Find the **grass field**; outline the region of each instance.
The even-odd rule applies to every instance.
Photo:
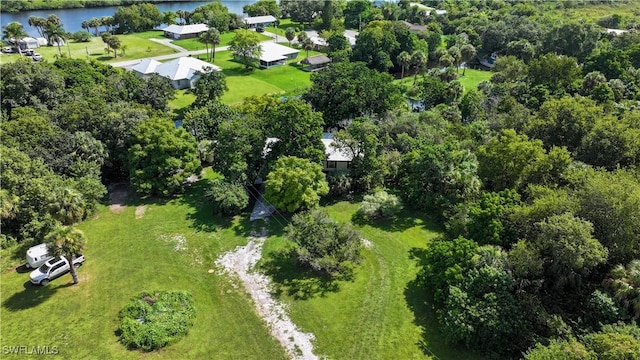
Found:
[[[462,75],[464,70],[460,69],[458,79],[463,86],[465,92],[473,89],[477,89],[478,84],[483,81],[490,79],[493,73],[489,71],[476,70],[472,69],[467,69],[464,76]],[[407,88],[412,86],[413,82],[413,70],[409,70],[408,72],[405,72],[405,77],[402,81],[398,79],[394,81],[398,84],[404,85]],[[420,75],[418,75],[418,83],[420,80]]]
[[[417,284],[415,280],[421,255],[431,239],[439,234],[438,229],[427,219],[415,213],[404,211],[397,221],[379,221],[372,225],[357,226],[364,238],[370,240],[373,246],[363,251],[363,259],[357,267],[351,280],[330,281],[301,270],[296,266],[296,260],[286,250],[290,245],[272,229],[274,235],[268,239],[263,250],[265,257],[259,266],[275,280],[274,292],[289,305],[291,319],[303,329],[316,335],[316,352],[332,359],[411,359],[426,358],[434,355],[441,359],[476,359],[475,355],[448,346],[437,330],[434,315],[424,301],[426,290]],[[342,201],[325,207],[333,219],[349,223],[359,204]],[[271,224],[277,229],[286,220],[272,215]]]
[[[179,46],[184,48],[190,51],[197,50],[202,50],[206,49],[204,44],[200,42],[196,37],[191,39],[175,40],[172,43]],[[220,35],[221,42],[216,47],[228,46],[230,42],[236,34],[233,32],[227,32]],[[261,42],[272,38],[271,37],[258,33]]]
[[[209,205],[203,201],[204,186],[201,181],[189,189],[185,195],[172,200],[142,199],[131,196],[124,211],[117,213],[102,205],[94,218],[78,225],[87,235],[86,264],[79,269],[80,283],[70,287],[70,275],[65,275],[44,287],[32,286],[28,280],[28,272],[6,268],[23,260],[24,251],[3,251],[1,281],[0,340],[3,345],[56,346],[62,358],[173,359],[283,359],[285,355],[279,344],[271,338],[246,294],[225,276],[207,272],[221,254],[246,243],[251,229],[257,226],[240,217],[228,221],[215,218]],[[360,226],[363,236],[372,242],[372,247],[364,250],[362,262],[358,265],[351,280],[326,281],[296,267],[296,260],[279,251],[288,246],[281,233],[286,218],[276,217],[269,222],[270,235],[263,250],[265,257],[259,267],[274,279],[274,294],[288,304],[291,318],[302,330],[314,332],[316,353],[334,359],[428,358],[433,354],[442,359],[476,359],[473,355],[446,345],[435,327],[434,316],[423,302],[425,290],[414,282],[422,251],[439,232],[428,220],[413,213],[404,212],[401,220]],[[131,298],[143,290],[189,290],[194,296],[196,311],[195,324],[184,339],[160,351],[147,354],[126,349],[117,341],[118,312]],[[358,206],[354,203],[338,202],[325,206],[331,216],[342,222],[349,221]],[[179,239],[184,239],[185,250],[176,250]]]
[[[79,270],[80,284],[70,287],[71,277],[67,274],[44,287],[30,285],[28,272],[6,271],[1,274],[0,343],[4,345],[57,346],[61,359],[132,359],[147,358],[172,359],[285,359],[285,354],[279,344],[272,338],[244,293],[233,287],[226,277],[208,273],[214,266],[214,261],[220,254],[246,242],[250,225],[242,218],[226,221],[213,218],[211,208],[202,201],[202,188],[197,185],[183,197],[168,201],[156,201],[132,199],[122,213],[113,213],[106,207],[101,207],[93,219],[77,226],[87,235],[86,262]],[[133,297],[143,290],[187,290],[193,294],[196,311],[196,320],[188,335],[177,343],[160,351],[147,354],[128,350],[119,343],[115,334],[118,324],[118,311]],[[175,251],[176,241],[185,238],[186,250]],[[17,261],[5,252],[2,260],[4,269],[7,262]],[[136,218],[136,207],[139,213],[144,205],[144,217]],[[19,252],[18,257],[23,260],[24,252]],[[5,355],[1,358],[18,358]]]
[[[307,27],[301,23],[291,21],[291,19],[281,19],[278,28],[274,27],[266,27],[265,30],[272,33],[280,35],[284,37],[285,36],[286,28],[291,27],[295,29],[297,29],[296,34],[301,30],[303,30]]]
[[[149,40],[149,38],[161,36],[161,31],[149,31],[148,32],[138,33],[127,35],[118,35],[122,45],[127,47],[124,54],[118,50],[118,59],[113,58],[113,51],[108,56],[105,50],[106,44],[98,37],[93,37],[90,42],[84,43],[76,43],[71,41],[68,46],[62,46],[60,50],[64,56],[69,56],[69,51],[72,58],[78,58],[87,59],[88,57],[109,63],[112,62],[129,60],[148,57],[175,53],[175,50],[163,45]],[[36,52],[40,53],[45,60],[54,61],[55,57],[60,55],[58,48],[46,46],[37,49]],[[0,64],[16,61],[20,56],[16,54],[2,54],[0,57]]]

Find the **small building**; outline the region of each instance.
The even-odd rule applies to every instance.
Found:
[[[164,36],[173,39],[184,39],[195,38],[199,36],[200,34],[209,30],[209,27],[205,24],[179,25],[174,24],[162,29]]]
[[[269,68],[275,66],[284,65],[288,60],[292,60],[298,58],[299,50],[295,49],[273,42],[262,42],[261,45],[261,54],[259,58],[260,67],[265,68]]]
[[[265,27],[270,26],[275,24],[277,20],[274,16],[270,15],[269,15],[264,16],[248,17],[243,19],[244,23],[250,28]]]
[[[326,158],[323,162],[323,171],[328,172],[343,170],[347,170],[349,169],[354,156],[349,150],[345,149],[341,149],[336,147],[332,137],[330,134],[326,134],[322,141],[325,147]]]
[[[606,28],[606,31],[608,34],[621,35],[628,32],[628,30],[618,29]]]
[[[20,38],[19,45],[21,49],[21,50],[32,49],[36,49],[40,47],[41,46],[46,45],[46,40],[44,40],[44,44],[41,45],[41,43],[38,39],[31,37],[25,37],[21,39]]]
[[[331,64],[331,59],[325,55],[322,54],[308,57],[300,62],[307,65],[303,70],[310,71],[316,71],[325,68],[330,62]]]
[[[402,21],[402,23],[406,25],[409,29],[410,31],[415,33],[422,32],[427,30],[427,27],[423,25],[421,25],[410,23],[406,21]]]
[[[192,57],[182,57],[163,63],[150,59],[144,59],[138,64],[131,68],[138,76],[143,77],[150,75],[154,73],[167,78],[171,81],[172,86],[177,89],[193,88],[196,82],[200,77],[199,72],[218,71],[222,71],[219,67]]]

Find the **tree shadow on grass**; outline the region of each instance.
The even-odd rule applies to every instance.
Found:
[[[297,259],[297,255],[294,249],[291,248],[269,253],[259,268],[272,278],[273,282],[272,294],[279,297],[285,294],[297,300],[305,300],[317,297],[324,297],[329,293],[336,292],[340,290],[339,280],[350,280],[351,276],[347,275],[346,277],[338,278],[318,273],[300,266]]]
[[[55,294],[59,289],[69,287],[75,285],[71,282],[59,285],[51,284],[44,286],[34,285],[29,281],[27,281],[23,284],[24,290],[20,292],[17,292],[5,300],[2,304],[3,307],[9,311],[15,312],[31,308],[39,305],[43,303]]]
[[[470,354],[464,349],[453,348],[447,341],[446,337],[441,332],[436,313],[432,306],[433,294],[433,290],[427,286],[420,272],[418,272],[415,279],[411,280],[406,286],[404,292],[405,299],[409,308],[414,314],[414,324],[422,330],[421,339],[417,344],[425,355],[436,358],[452,358],[461,359],[468,358]],[[426,249],[412,248],[409,252],[409,258],[415,261],[422,269],[426,264]]]
[[[368,219],[357,212],[353,214],[351,221],[355,224],[360,225],[367,225],[389,232],[400,232],[415,227],[425,227],[432,230],[440,231],[440,228],[434,220],[424,215],[414,211],[405,209],[392,218]]]

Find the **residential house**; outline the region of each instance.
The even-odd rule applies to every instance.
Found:
[[[300,62],[307,65],[303,70],[310,71],[316,71],[325,68],[332,60],[325,55],[321,54],[317,55],[308,57]]]
[[[269,68],[274,66],[283,65],[289,60],[297,59],[300,50],[295,49],[273,42],[264,42],[259,45],[261,45],[261,53],[259,59],[260,67],[265,68]]]
[[[424,25],[413,24],[406,21],[402,21],[409,29],[412,32],[417,33],[422,32],[427,30],[427,27]]]
[[[218,71],[222,71],[219,67],[192,57],[182,57],[163,63],[150,59],[144,59],[138,64],[131,68],[139,77],[144,77],[154,73],[167,78],[171,80],[172,86],[177,89],[193,88],[196,82],[200,77],[199,72]]]
[[[206,32],[210,28],[205,24],[179,25],[174,24],[162,29],[164,36],[173,39],[185,39],[194,38],[198,37],[201,33]]]
[[[249,28],[254,28],[261,27],[263,28],[275,24],[277,20],[274,16],[270,15],[266,15],[268,16],[263,16],[249,17],[242,19]]]
[[[330,172],[349,169],[354,156],[350,150],[336,147],[331,134],[325,134],[324,138],[322,139],[325,149],[326,158],[323,162],[323,171]]]

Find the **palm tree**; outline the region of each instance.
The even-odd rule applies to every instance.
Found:
[[[620,303],[625,309],[627,309],[634,319],[640,318],[640,260],[635,259],[631,261],[625,268],[623,265],[618,265],[611,270],[610,277],[604,281],[605,287],[612,289],[614,293],[614,299]]]
[[[20,55],[22,55],[20,44],[21,39],[27,35],[23,28],[22,24],[18,22],[12,22],[8,24],[3,28],[3,39],[4,39],[10,42],[13,41],[17,47]]]
[[[89,30],[91,27],[90,22],[86,20],[84,20],[83,22],[82,20],[81,27],[83,29],[89,31]]]
[[[398,55],[397,60],[397,61],[401,66],[401,80],[403,80],[404,76],[405,68],[409,67],[411,64],[412,57],[411,56],[408,52],[404,51],[403,51]]]
[[[215,60],[215,51],[216,45],[220,44],[221,40],[220,36],[220,32],[215,28],[211,28],[206,32],[209,33],[209,38],[211,42],[212,46],[212,62],[216,61]]]
[[[289,48],[291,45],[291,41],[296,37],[295,30],[295,29],[291,27],[287,27],[285,31],[285,35],[289,43]]]
[[[54,42],[56,42],[60,55],[62,55],[61,48],[60,49],[61,43],[66,36],[66,32],[61,24],[57,24],[54,22],[47,22],[47,25],[44,31],[49,45],[51,46]]]
[[[309,55],[309,51],[313,49],[314,49],[315,45],[311,39],[309,38],[307,38],[303,40],[302,47],[305,51],[306,49],[306,56],[308,59]]]
[[[448,50],[449,55],[454,59],[454,63],[456,66],[456,70],[458,73],[459,69],[459,66],[461,58],[462,57],[460,48],[456,46],[451,46]]]
[[[126,56],[126,50],[128,50],[128,45],[121,45],[120,51],[121,50],[123,56]]]
[[[70,225],[81,220],[86,215],[86,203],[81,193],[71,188],[64,188],[54,192],[50,207],[50,211],[54,218],[59,221],[64,225]]]
[[[199,34],[198,38],[199,42],[203,43],[205,46],[206,50],[207,60],[209,59],[209,48],[208,43],[209,45],[209,39],[207,33],[208,32],[203,32]]]
[[[101,19],[96,18],[92,18],[88,23],[90,27],[95,29],[95,35],[96,37],[99,36],[99,26],[101,25],[100,20]]]
[[[9,193],[6,189],[0,189],[0,219],[11,219],[15,217],[17,213],[18,209],[19,197]]]
[[[414,66],[415,68],[413,85],[415,85],[417,80],[417,76],[418,72],[422,72],[422,69],[426,66],[428,59],[426,54],[422,51],[418,51],[420,50],[414,52],[411,56],[411,62]]]
[[[45,18],[36,16],[30,16],[28,19],[28,25],[36,28],[38,31],[41,37],[45,37],[44,32],[44,28],[46,27],[47,21]]]
[[[73,262],[75,258],[76,254],[80,254],[83,250],[86,242],[86,238],[83,232],[70,226],[62,226],[58,225],[45,237],[45,241],[48,250],[51,255],[57,257],[65,257],[68,262],[69,262],[70,270],[73,280],[73,284],[78,284],[78,276]]]
[[[476,54],[476,49],[473,45],[469,44],[465,44],[460,48],[461,56],[462,61],[466,62],[472,59]],[[468,67],[465,63],[465,66],[463,70],[463,77],[465,74],[467,66]]]
[[[300,46],[302,46],[304,42],[308,37],[307,33],[305,31],[301,31],[297,36],[297,40]]]

